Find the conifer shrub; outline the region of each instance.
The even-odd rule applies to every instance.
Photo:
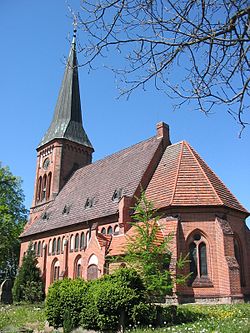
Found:
[[[38,302],[44,300],[45,293],[44,292],[44,284],[42,279],[40,270],[37,266],[37,259],[35,254],[32,248],[32,243],[30,243],[26,254],[23,258],[23,261],[16,278],[14,284],[12,291],[14,300],[17,302],[23,301],[27,301],[31,303]]]

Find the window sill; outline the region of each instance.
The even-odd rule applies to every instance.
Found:
[[[212,282],[208,276],[204,276],[200,277],[196,277],[194,281],[188,285],[191,287],[196,288],[204,288],[213,287],[213,283]]]

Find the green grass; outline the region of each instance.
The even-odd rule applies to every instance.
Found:
[[[30,305],[24,304],[26,305],[0,305],[0,331],[9,332],[17,332],[21,328],[25,328],[28,330],[43,330],[45,322],[44,305],[42,304],[34,305]]]
[[[156,329],[144,328],[132,328],[128,331],[135,333],[153,333],[151,332],[159,333],[163,332],[176,333],[215,333],[250,333],[250,304],[237,304],[233,305],[215,305],[211,306],[203,305],[187,305],[179,306],[178,311],[181,313],[184,320],[188,318],[192,320],[191,322],[181,323],[178,325],[170,326],[166,323],[164,327]]]
[[[234,305],[216,305],[212,306],[202,305],[184,305],[178,307],[178,312],[182,321],[186,321],[186,323],[181,323],[177,325],[171,326],[166,323],[164,327],[155,329],[149,327],[145,328],[133,327],[128,328],[126,332],[137,333],[169,333],[210,333],[250,333],[250,304],[238,304]],[[0,331],[8,333],[16,332],[21,328],[25,328],[29,330],[43,330],[45,322],[44,307],[42,303],[38,305],[22,305],[0,306]]]

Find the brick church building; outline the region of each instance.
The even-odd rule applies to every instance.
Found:
[[[226,302],[240,300],[250,295],[250,232],[246,225],[245,220],[249,215],[248,211],[244,208],[189,144],[184,141],[172,144],[169,137],[169,127],[164,123],[158,123],[155,136],[93,163],[92,156],[94,150],[83,127],[79,87],[75,37],[74,36],[52,122],[37,148],[37,160],[34,195],[29,221],[21,237],[21,258],[25,255],[30,241],[32,240],[46,288],[57,279],[81,277],[89,280],[111,272],[118,264],[110,263],[110,258],[124,253],[128,237],[135,232],[130,225],[133,205],[142,188],[145,192],[147,197],[161,213],[159,224],[159,237],[164,237],[171,232],[174,236],[171,244],[172,258],[172,267],[180,254],[189,254],[190,260],[186,268],[186,273],[193,272],[193,277],[187,285],[177,286],[175,291],[180,303],[200,300]]]

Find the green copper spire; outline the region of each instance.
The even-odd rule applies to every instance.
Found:
[[[60,91],[54,113],[53,119],[49,128],[39,144],[38,148],[54,139],[64,138],[77,143],[93,148],[83,128],[82,121],[81,104],[80,97],[78,73],[78,65],[76,51],[76,29],[74,29],[74,33],[70,51],[66,66],[64,75]]]

